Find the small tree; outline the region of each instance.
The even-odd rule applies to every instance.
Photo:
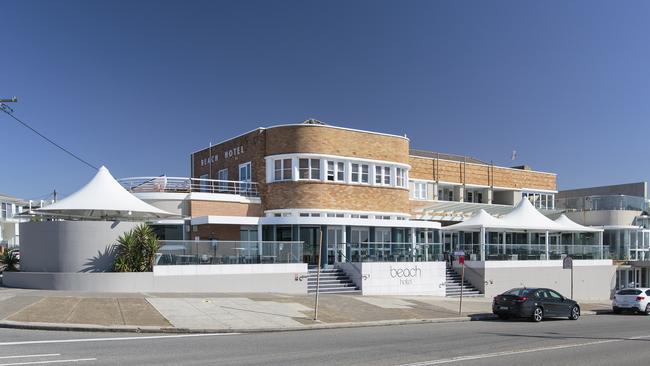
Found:
[[[149,226],[142,224],[120,236],[117,241],[116,256],[113,267],[115,272],[149,272],[153,270],[153,266],[155,262],[155,256],[159,248],[159,241],[156,235]]]
[[[14,249],[8,250],[3,252],[0,256],[0,272],[7,271],[7,272],[12,271],[19,271],[19,261],[18,250]]]

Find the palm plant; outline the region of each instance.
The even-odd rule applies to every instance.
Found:
[[[0,255],[0,272],[7,271],[19,271],[19,262],[18,251],[15,249],[5,251],[5,252]]]
[[[149,226],[142,224],[120,236],[117,241],[116,256],[113,266],[115,272],[143,272],[152,271],[155,260],[155,256],[159,248],[159,242],[157,236]]]

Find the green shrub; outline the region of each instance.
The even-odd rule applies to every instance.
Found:
[[[0,272],[7,271],[19,271],[19,263],[18,250],[12,249],[13,250],[8,250],[4,252],[4,253],[0,255]]]
[[[114,272],[148,272],[152,271],[155,260],[155,255],[159,248],[159,241],[156,235],[149,226],[143,224],[125,233],[118,238],[118,244],[116,248],[116,256],[113,265]]]

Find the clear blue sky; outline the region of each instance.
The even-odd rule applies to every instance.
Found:
[[[94,164],[107,166],[116,177],[155,175],[188,176],[190,152],[257,127],[316,118],[330,124],[409,135],[412,147],[468,155],[503,165],[528,164],[538,170],[556,172],[560,189],[649,179],[650,93],[650,3],[641,1],[609,2],[583,1],[217,1],[60,1],[4,1],[0,6],[0,97],[19,96],[16,115]],[[5,115],[0,115],[0,192],[31,199],[46,195],[54,188],[66,195],[73,192],[93,176],[93,171],[49,145]],[[511,150],[518,150],[518,160],[510,162]]]

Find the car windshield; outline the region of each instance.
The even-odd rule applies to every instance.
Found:
[[[523,288],[516,288],[505,292],[503,295],[522,296],[528,296],[532,291],[531,289]]]
[[[637,289],[625,289],[617,292],[617,295],[638,295],[642,293],[642,291]]]

